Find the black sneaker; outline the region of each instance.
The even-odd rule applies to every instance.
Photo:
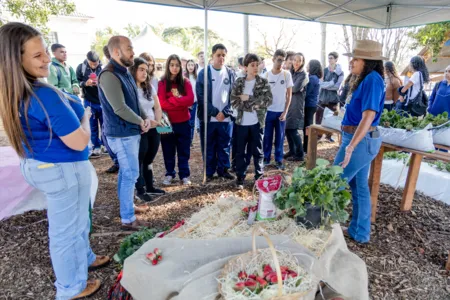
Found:
[[[136,197],[140,200],[146,202],[150,202],[154,201],[149,194],[145,193],[136,193]]]
[[[119,170],[119,166],[115,165],[111,166],[108,170],[107,168],[106,173],[111,173],[109,174],[117,173]]]
[[[270,160],[268,160],[264,159],[264,163],[263,161],[264,167],[271,165],[270,164]]]
[[[237,178],[231,174],[227,171],[226,172],[225,171],[222,175],[218,176],[228,180],[233,180]]]
[[[290,152],[289,152],[283,155],[284,160],[285,159],[287,159],[293,156],[294,155]]]
[[[304,157],[291,156],[293,157],[290,157],[286,160],[290,161],[297,162],[302,162],[304,161]]]
[[[242,178],[238,178],[236,181],[236,187],[240,190],[244,189],[244,179]]]
[[[147,194],[155,196],[160,196],[165,194],[166,193],[165,191],[161,189],[154,188],[152,189],[147,191]]]
[[[206,182],[211,182],[215,179],[214,178],[213,176],[206,176]]]
[[[285,170],[285,165],[281,162],[276,162],[276,168],[279,170]]]

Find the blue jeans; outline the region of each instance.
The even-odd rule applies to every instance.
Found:
[[[102,143],[102,141],[101,137],[99,133],[101,128],[102,128],[103,122],[102,109],[100,105],[100,104],[93,103],[85,99],[84,102],[84,107],[91,107],[92,115],[90,119],[91,139],[91,141],[93,149],[97,149],[101,147]]]
[[[176,156],[178,156],[178,161],[179,177],[181,180],[190,176],[189,160],[190,158],[191,129],[189,121],[179,123],[172,123],[173,133],[169,134],[165,134],[161,135],[161,142],[163,153],[164,162],[166,170],[166,176],[171,176],[174,178],[176,174],[175,170]]]
[[[280,121],[279,118],[283,112],[276,112],[268,111],[267,114],[265,123],[264,140],[263,144],[264,150],[264,160],[268,163],[270,162],[271,158],[274,130],[275,132],[275,162],[282,162],[283,158],[283,147],[285,128],[286,121]]]
[[[196,117],[197,107],[198,103],[196,102],[195,102],[190,109],[190,113],[191,117],[190,118],[189,123],[191,127],[191,144],[194,138],[194,134],[196,126]]]
[[[135,183],[136,183],[139,176],[139,162],[138,158],[141,135],[135,135],[137,136],[122,137],[124,138],[107,137],[108,144],[117,157],[120,167],[118,177],[118,195],[120,203],[120,214],[122,223],[133,223],[136,219],[134,212],[134,203],[133,205]]]
[[[109,146],[106,136],[104,132],[103,127],[102,128],[102,132],[101,137],[102,135],[102,140],[103,144],[107,150],[107,151],[115,166],[119,167],[119,165],[117,157],[114,153]]]
[[[368,176],[371,162],[377,155],[381,146],[382,141],[381,137],[377,138],[372,138],[369,132],[355,148],[349,163],[344,170],[342,177],[347,179],[351,189],[352,195],[352,202],[353,206],[352,217],[348,231],[349,235],[356,241],[362,243],[366,243],[370,241],[371,219],[371,205],[370,192],[368,182]],[[337,165],[344,160],[345,154],[345,149],[350,143],[354,135],[344,132],[342,134],[342,143],[338,152],[335,158],[334,165]]]
[[[31,159],[23,159],[21,163],[21,171],[28,184],[45,194],[47,201],[47,214],[49,226],[49,246],[52,265],[56,276],[55,286],[57,290],[56,298],[61,300],[70,299],[84,290],[88,276],[88,266],[92,264],[96,258],[90,247],[89,240],[89,232],[90,226],[89,213],[91,180],[90,161],[84,161],[69,163],[47,163]]]
[[[217,172],[218,176],[222,176],[226,170],[230,169],[230,149],[231,137],[233,130],[233,122],[209,122],[207,125],[207,142],[206,165],[206,176],[212,176]],[[200,126],[201,146],[203,154],[204,144],[204,129],[205,123],[201,121]]]

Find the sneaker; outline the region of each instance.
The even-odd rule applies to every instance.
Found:
[[[236,167],[232,167],[232,168],[227,171],[230,173],[236,173]]]
[[[189,177],[184,178],[182,180],[182,184],[185,185],[191,185],[191,181],[190,181]]]
[[[244,179],[242,178],[238,178],[236,181],[236,185],[237,189],[241,190],[244,189]]]
[[[147,194],[156,196],[160,196],[165,194],[166,193],[165,191],[161,189],[154,188],[149,190],[148,189]]]
[[[149,194],[147,193],[136,193],[136,198],[137,198],[142,201],[146,202],[150,202],[153,201],[153,200]]]
[[[286,160],[290,161],[297,162],[302,162],[304,161],[304,157],[291,156],[293,157],[290,157]]]
[[[266,167],[270,165],[270,160],[268,160],[264,159],[264,167]]]
[[[92,155],[93,156],[100,156],[101,154],[101,149],[99,148],[97,148],[93,150]]]
[[[106,173],[111,173],[109,174],[117,173],[119,170],[119,166],[115,165],[111,166],[108,170],[107,168]]]
[[[284,160],[285,159],[292,157],[294,155],[290,152],[289,152],[283,155]]]
[[[218,176],[228,180],[233,180],[237,178],[231,174],[227,171],[225,171],[222,175]]]
[[[285,170],[285,165],[281,162],[276,162],[276,168],[279,170]]]
[[[108,154],[108,152],[105,146],[102,145],[100,149],[101,149],[101,153],[104,154]]]
[[[210,182],[214,180],[214,177],[212,176],[208,176],[207,174],[206,178],[206,182]]]
[[[171,185],[172,183],[173,177],[169,175],[165,177],[163,183],[165,185]]]

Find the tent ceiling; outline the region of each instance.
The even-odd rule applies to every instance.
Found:
[[[390,28],[420,25],[446,21],[450,21],[450,0],[430,0],[426,1],[406,0],[209,0],[207,5],[210,10],[264,16],[330,23],[379,28]],[[204,9],[204,0],[121,0],[127,1],[148,3],[198,9]]]

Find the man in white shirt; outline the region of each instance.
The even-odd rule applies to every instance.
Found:
[[[268,108],[265,124],[264,140],[263,144],[264,148],[264,164],[266,165],[270,164],[274,134],[275,130],[275,161],[277,168],[284,169],[283,161],[283,146],[286,118],[287,113],[290,105],[292,94],[292,90],[293,84],[291,72],[282,69],[283,63],[285,62],[286,54],[284,50],[279,49],[274,52],[272,70],[263,75],[262,78],[267,78],[270,86],[273,97],[273,103]]]
[[[234,176],[229,173],[230,165],[230,143],[233,126],[231,120],[233,113],[230,102],[230,97],[235,78],[235,74],[232,70],[225,66],[225,60],[227,53],[226,47],[222,44],[215,44],[212,49],[212,63],[208,67],[208,75],[207,79],[208,85],[208,94],[204,96],[204,68],[199,74],[196,83],[196,92],[198,101],[203,104],[198,106],[198,117],[200,121],[200,130],[202,153],[204,150],[204,127],[207,123],[207,142],[206,165],[206,174],[208,180],[212,180],[215,173],[217,172],[218,176],[226,179],[233,180]],[[204,104],[203,106],[204,97],[207,97],[208,106],[207,109],[207,118],[205,121],[203,115]]]

